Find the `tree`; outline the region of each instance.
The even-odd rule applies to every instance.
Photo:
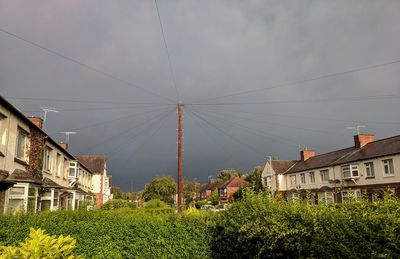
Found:
[[[113,186],[112,189],[113,198],[115,199],[119,199],[123,198],[122,196],[123,194],[120,188],[121,187]]]
[[[224,169],[222,170],[218,173],[218,179],[220,179],[224,181],[231,179],[233,177],[241,175],[234,169]]]
[[[214,205],[214,206],[218,204],[219,200],[219,192],[217,187],[213,192],[211,198],[212,205]]]
[[[195,180],[191,181],[189,180],[183,179],[183,195],[185,202],[187,205],[194,201],[195,198],[200,189],[201,184]]]
[[[168,176],[163,176],[161,177],[157,177],[153,179],[150,183],[146,184],[146,185],[143,192],[143,198],[146,202],[147,201],[154,199],[159,199],[169,204],[173,204],[174,202],[174,197],[176,193],[176,183],[174,179],[172,177]]]
[[[263,171],[263,167],[259,166],[257,166],[247,175],[245,180],[250,183],[253,188],[253,189],[255,192],[259,192],[264,191],[264,188],[262,184],[261,176]]]

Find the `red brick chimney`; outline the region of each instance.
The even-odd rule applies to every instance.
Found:
[[[360,148],[371,142],[375,141],[375,136],[371,134],[358,134],[360,135],[355,135],[354,138],[355,147],[358,148]]]
[[[33,116],[29,116],[28,119],[38,127],[41,129],[42,129],[43,123],[43,119],[39,117]]]
[[[61,141],[59,144],[60,146],[66,150],[68,149],[68,144]]]
[[[305,161],[312,157],[316,156],[316,152],[311,150],[308,150],[307,146],[306,148],[305,148],[301,151],[300,152],[300,156],[302,161]]]

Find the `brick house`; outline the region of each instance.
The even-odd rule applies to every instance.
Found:
[[[215,189],[217,189],[221,183],[216,180],[212,180],[212,178],[209,182],[209,183],[202,185],[199,191],[198,198],[198,199],[202,200],[206,200],[211,199],[213,193]]]
[[[385,190],[391,191],[400,198],[400,135],[387,138],[375,141],[374,135],[366,134],[354,135],[354,144],[350,147],[318,155],[312,150],[305,149],[300,152],[300,160],[296,161],[290,168],[280,174],[280,183],[277,190],[284,193],[288,199],[295,200],[303,200],[308,199],[312,203],[325,204],[335,202],[344,202],[350,198],[357,198],[364,194],[371,200],[378,198],[382,195]],[[269,180],[264,179],[267,185]],[[265,174],[266,178],[271,174]]]
[[[225,204],[231,201],[234,193],[235,193],[242,187],[248,186],[249,184],[248,182],[243,179],[239,177],[233,177],[219,185],[217,188],[218,188],[219,196],[219,204]]]

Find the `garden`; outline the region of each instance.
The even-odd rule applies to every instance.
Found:
[[[44,257],[61,258],[67,257],[74,258],[250,258],[283,257],[328,257],[333,258],[354,257],[386,257],[391,258],[400,256],[400,201],[387,196],[383,201],[371,202],[363,200],[353,201],[343,204],[333,204],[325,206],[319,206],[279,200],[262,193],[248,191],[243,194],[242,199],[233,203],[227,210],[218,212],[201,211],[193,208],[175,215],[174,210],[157,201],[141,209],[135,209],[123,202],[113,201],[119,205],[107,206],[103,210],[87,211],[62,211],[33,214],[8,215],[0,216],[0,239],[3,258],[15,258],[15,254],[40,255],[32,258]]]

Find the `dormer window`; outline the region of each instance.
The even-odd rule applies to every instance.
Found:
[[[342,175],[343,179],[347,179],[358,178],[359,176],[359,170],[358,165],[345,165],[347,166],[342,166],[341,171],[342,169]]]

